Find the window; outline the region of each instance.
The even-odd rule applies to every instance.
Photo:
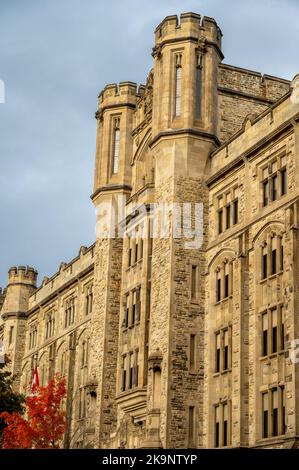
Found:
[[[30,326],[29,339],[29,349],[35,348],[37,344],[37,324],[35,323]]]
[[[10,326],[9,335],[9,345],[12,344],[13,340],[13,338],[14,326]]]
[[[182,77],[182,70],[181,63],[182,55],[177,53],[176,58],[175,79],[175,116],[177,117],[181,115],[181,97]]]
[[[87,286],[85,290],[85,314],[87,315],[91,313],[92,312],[93,304],[93,287],[90,285],[91,286]]]
[[[221,340],[220,333],[217,333],[216,336],[216,342],[215,340],[216,346],[215,363],[215,372],[218,373],[220,372],[220,364],[221,346]]]
[[[192,372],[195,368],[195,349],[196,335],[192,334],[190,336],[190,351],[189,355],[190,359],[190,369]]]
[[[279,386],[281,387],[274,388],[262,393],[262,437],[265,438],[278,436],[284,434],[286,430],[285,419],[285,393],[284,386]]]
[[[224,338],[223,357],[223,369],[226,370],[229,368],[229,334],[228,330],[225,330],[224,333]]]
[[[227,372],[231,367],[231,338],[232,336],[231,327],[222,329],[215,333],[215,373],[223,372]]]
[[[217,405],[214,407],[215,419],[215,448],[221,447],[225,447],[230,445],[230,421],[231,423],[230,414],[230,408],[229,403],[225,402]]]
[[[262,396],[263,408],[263,435],[262,433],[263,438],[267,438],[269,434],[268,424],[269,420],[269,404],[268,393],[264,393]]]
[[[262,199],[264,208],[270,203],[276,201],[280,197],[287,193],[287,177],[286,162],[286,158],[287,157],[283,156],[267,164],[262,170]]]
[[[124,327],[127,328],[129,323],[129,313],[130,307],[129,303],[130,299],[129,294],[126,295],[125,306],[125,312]]]
[[[136,263],[138,260],[138,240],[137,235],[135,239],[134,254],[134,262]]]
[[[262,315],[262,356],[267,356],[268,354],[268,313],[266,313]]]
[[[196,300],[198,296],[198,291],[197,287],[198,281],[198,266],[194,265],[192,265],[191,270],[191,300]]]
[[[138,351],[137,348],[134,352],[132,351],[122,356],[121,377],[121,391],[126,391],[138,386],[139,367],[138,360]]]
[[[65,328],[67,328],[74,323],[75,315],[75,299],[74,297],[70,297],[65,303],[65,315],[64,324]]]
[[[127,360],[126,356],[123,356],[122,361],[122,374],[121,387],[121,391],[125,391],[126,389],[126,366]]]
[[[141,307],[141,289],[139,286],[136,290],[136,322],[138,322],[140,321]]]
[[[228,406],[226,402],[223,406],[223,446],[227,446],[228,444]]]
[[[263,247],[262,254],[262,279],[266,279],[268,275],[268,250],[267,245]]]
[[[229,277],[230,279],[229,271],[229,267],[230,267],[228,263],[226,263],[224,269],[224,298],[227,298],[229,295],[229,287],[230,289],[229,282]]]
[[[132,294],[133,299],[132,304],[132,310],[131,325],[133,326],[135,325],[136,311],[136,291],[137,290],[133,291],[133,296]]]
[[[223,231],[223,209],[221,209],[223,208],[219,209],[218,214],[218,232],[220,235]]]
[[[218,223],[218,234],[221,234],[223,231],[228,229],[237,224],[239,220],[239,216],[238,211],[239,209],[237,193],[238,189],[239,188],[235,187],[218,197],[218,207],[217,211]]]
[[[219,302],[220,302],[221,298],[221,273],[222,272],[218,271],[216,277],[216,301]]]
[[[119,159],[120,139],[120,127],[119,129],[120,123],[120,118],[116,118],[114,122],[114,127],[113,146],[113,174],[117,174],[119,170]]]
[[[217,449],[220,445],[220,407],[219,405],[215,407],[215,446]]]
[[[128,253],[128,267],[131,267],[132,263],[132,252],[131,241],[131,237],[128,237],[128,246],[129,244]]]
[[[189,409],[189,415],[188,420],[189,424],[188,433],[188,448],[190,448],[194,447],[195,440],[194,437],[194,427],[195,429],[194,422],[195,412],[194,406],[190,406]]]
[[[238,222],[238,199],[237,199],[233,201],[233,225],[236,225]]]
[[[277,353],[284,351],[285,344],[285,340],[284,336],[285,334],[284,321],[284,308],[282,305],[277,308],[273,308],[262,314],[261,318],[262,324],[262,340],[261,351],[262,357]]]
[[[216,303],[218,302],[227,300],[232,294],[233,270],[232,261],[225,260],[222,265],[217,267],[216,272]]]
[[[270,243],[264,242],[262,247],[261,274],[261,280],[267,279],[269,275],[270,276],[277,274],[279,272],[283,271],[284,265],[284,250],[282,238],[281,236],[275,236],[271,238]]]
[[[196,59],[197,63],[195,73],[195,119],[199,119],[201,115],[201,92],[202,76],[201,57],[198,53]]]
[[[48,339],[54,335],[55,325],[55,323],[54,312],[48,312],[46,318],[46,339]]]

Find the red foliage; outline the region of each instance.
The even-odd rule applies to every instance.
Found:
[[[65,414],[61,409],[62,400],[66,395],[66,391],[65,380],[57,377],[48,383],[47,387],[36,387],[35,394],[27,397],[26,402],[26,419],[16,413],[11,414],[7,413],[0,414],[0,417],[6,422],[7,426],[4,430],[2,444],[3,448],[59,448],[59,441],[63,436],[65,429]]]

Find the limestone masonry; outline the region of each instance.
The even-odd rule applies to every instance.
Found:
[[[97,235],[95,243],[88,248],[82,246],[75,260],[61,264],[58,272],[37,286],[37,272],[31,267],[11,267],[7,287],[0,291],[1,336],[13,372],[17,374],[16,389],[27,391],[33,368],[37,363],[40,381],[44,384],[57,372],[66,377],[68,390],[66,402],[67,428],[64,440],[65,448],[138,448],[299,447],[299,370],[296,346],[299,336],[298,302],[299,298],[299,76],[293,82],[225,64],[221,46],[222,33],[215,20],[192,13],[166,17],[156,29],[152,68],[144,86],[129,82],[107,85],[99,95],[93,202],[97,210]],[[203,203],[202,219],[203,241],[198,246],[188,242],[187,236],[152,236],[153,204],[168,205],[170,227],[175,223],[174,208],[189,203],[194,208]],[[113,228],[114,212],[125,234],[104,235],[101,230]],[[196,211],[191,209],[191,224],[196,224]],[[125,200],[124,210],[118,203]]]

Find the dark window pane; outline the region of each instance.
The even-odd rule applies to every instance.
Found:
[[[226,299],[229,295],[229,276],[227,273],[225,276],[225,289],[224,296]]]
[[[284,250],[283,246],[281,246],[281,250],[280,263],[280,270],[283,271],[284,267]]]
[[[228,354],[229,350],[228,346],[225,346],[224,349],[224,370],[227,370],[228,368]]]
[[[238,223],[238,200],[235,200],[233,204],[233,223],[234,225]]]
[[[218,448],[219,446],[219,433],[220,429],[218,421],[215,426],[215,447]]]
[[[221,209],[218,213],[218,230],[219,234],[221,234],[223,230],[223,210]]]
[[[265,181],[263,184],[263,206],[267,206],[269,203],[269,185],[268,181]]]
[[[281,170],[281,195],[285,195],[287,192],[287,172],[285,168]]]
[[[231,206],[229,205],[227,206],[226,207],[226,229],[230,228],[231,214]]]
[[[228,422],[225,420],[223,423],[223,446],[227,446],[228,444]]]
[[[268,437],[268,411],[263,411],[263,437],[266,438]]]
[[[272,176],[272,201],[273,201],[277,200],[278,194],[278,181],[277,176],[276,174],[273,178]]]
[[[220,372],[220,349],[217,348],[216,351],[216,372]]]
[[[268,332],[269,331],[265,330],[263,332],[263,339],[262,350],[262,354],[263,356],[267,356],[268,352]]]
[[[216,288],[216,299],[218,303],[221,299],[221,279],[219,278],[217,279]]]
[[[278,434],[278,409],[276,408],[273,409],[273,414],[272,416],[273,420],[272,422],[273,436],[277,436]]]

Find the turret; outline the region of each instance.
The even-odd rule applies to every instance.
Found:
[[[201,20],[201,16],[194,13],[184,13],[179,16],[167,16],[155,30],[155,45],[153,49],[153,56],[155,60],[154,71],[153,137],[152,146],[156,145],[158,141],[171,135],[174,138],[188,135],[207,140],[214,144],[218,143],[217,134],[217,74],[219,62],[224,58],[221,49],[222,32],[214,19],[205,17]],[[197,169],[201,169],[197,164]]]
[[[118,84],[108,84],[99,95],[98,102],[98,110],[96,113],[96,118],[98,123],[97,134],[96,157],[93,200],[101,192],[107,190],[107,188],[113,189],[120,186],[128,190],[131,184],[131,170],[132,148],[133,142],[131,133],[133,128],[133,115],[136,107],[136,103],[139,96],[136,83],[130,82],[122,82]]]
[[[37,275],[37,271],[31,267],[20,266],[18,267],[13,267],[9,270],[8,279],[8,283],[4,298],[1,312],[4,323],[4,349],[10,360],[9,366],[14,374],[18,375],[21,371],[21,363],[24,351],[25,341],[25,331],[29,297],[33,294],[36,289]],[[18,387],[18,378],[15,384]]]

